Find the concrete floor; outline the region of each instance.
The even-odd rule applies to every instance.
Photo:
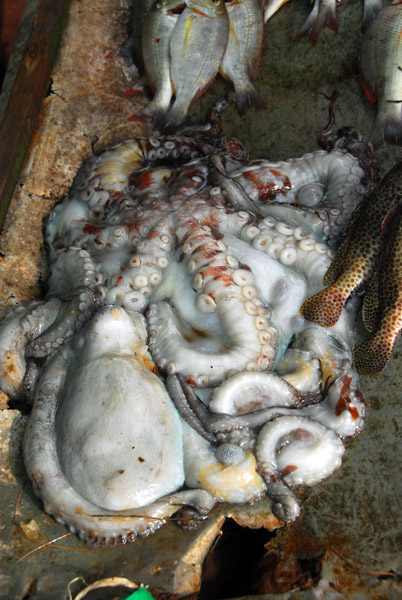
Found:
[[[123,576],[151,586],[156,596],[165,597],[156,588],[182,597],[195,591],[204,577],[199,599],[240,598],[272,600],[321,598],[332,600],[390,600],[402,597],[402,529],[401,436],[402,421],[399,399],[401,392],[402,354],[399,342],[386,371],[377,377],[362,377],[362,387],[369,406],[367,426],[357,438],[348,441],[342,469],[322,484],[305,492],[302,516],[295,524],[269,533],[258,529],[262,522],[272,530],[277,524],[269,515],[269,503],[259,504],[248,510],[249,514],[222,506],[214,512],[209,522],[195,532],[181,532],[173,522],[148,539],[141,539],[124,548],[89,549],[71,535],[39,549],[42,544],[66,534],[66,530],[45,514],[32,492],[20,458],[20,444],[26,417],[8,409],[5,397],[0,413],[1,457],[0,598],[67,599],[67,584],[80,575],[90,582],[102,577]],[[73,0],[69,19],[52,78],[52,91],[43,104],[39,126],[13,199],[5,229],[0,240],[0,296],[2,313],[41,294],[40,279],[46,279],[46,261],[42,250],[41,222],[56,200],[66,192],[83,157],[90,153],[90,142],[83,134],[99,134],[101,144],[145,133],[144,126],[127,122],[127,117],[136,110],[132,101],[121,96],[131,83],[121,59],[110,60],[104,57],[124,40],[128,10],[127,0]],[[362,1],[351,0],[339,9],[339,34],[325,30],[314,48],[305,40],[295,43],[291,40],[310,10],[309,2],[291,0],[267,23],[264,55],[256,83],[269,108],[260,112],[251,111],[242,119],[230,108],[224,118],[226,135],[237,135],[249,149],[252,157],[287,158],[317,149],[316,136],[328,119],[328,100],[322,95],[340,89],[336,107],[336,126],[352,125],[367,136],[376,109],[364,97],[358,79],[358,58],[361,41],[360,24]],[[203,120],[207,107],[230,87],[218,79],[191,111],[192,120]],[[383,173],[402,157],[401,148],[384,147],[377,154]],[[227,565],[237,564],[235,554],[239,555],[248,587],[227,575]],[[228,514],[241,524],[245,518],[251,528],[247,539],[231,521],[223,522]],[[200,567],[215,537],[219,539],[205,565],[203,575]],[[253,545],[256,556],[251,566],[245,561]],[[145,98],[137,97],[136,106],[145,104]],[[82,584],[76,582],[73,597]]]

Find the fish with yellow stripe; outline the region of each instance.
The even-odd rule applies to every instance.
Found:
[[[301,308],[301,312],[306,319],[327,327],[331,326],[337,322],[343,307],[351,294],[356,291],[374,275],[378,257],[384,248],[384,234],[394,211],[402,205],[402,161],[395,165],[381,181],[365,198],[354,212],[344,237],[324,278],[324,284],[329,286],[305,301]]]
[[[170,38],[170,74],[175,100],[170,108],[162,118],[158,121],[157,126],[162,129],[173,129],[185,118],[192,102],[203,94],[216,77],[227,45],[229,29],[229,22],[224,0],[186,0],[187,6],[181,14]]]

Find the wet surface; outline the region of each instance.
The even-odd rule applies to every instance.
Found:
[[[269,500],[245,510],[220,506],[198,531],[182,532],[173,521],[152,536],[125,547],[88,548],[42,511],[26,477],[19,452],[26,417],[5,407],[0,413],[1,461],[0,598],[33,598],[42,600],[68,597],[67,584],[78,576],[89,582],[105,577],[122,576],[150,585],[155,597],[186,596],[193,598],[305,599],[309,598],[391,600],[401,597],[402,551],[401,413],[399,398],[402,388],[402,346],[399,342],[386,371],[377,377],[362,377],[362,386],[369,408],[366,429],[355,439],[348,441],[342,468],[321,485],[299,492],[304,501],[301,518],[294,524],[277,530],[278,522],[271,516]],[[83,158],[91,153],[90,135],[99,135],[99,145],[146,133],[143,125],[128,123],[127,118],[146,101],[142,95],[133,100],[122,97],[131,82],[122,60],[105,58],[125,39],[129,4],[122,0],[74,0],[48,95],[43,102],[40,123],[14,197],[0,245],[0,296],[2,313],[33,298],[40,297],[47,271],[41,236],[42,220],[58,198],[65,194]],[[367,135],[376,109],[364,97],[358,78],[358,54],[361,41],[360,24],[362,2],[355,0],[339,8],[339,35],[325,29],[314,49],[305,39],[296,44],[291,40],[311,9],[308,2],[289,2],[267,24],[263,62],[255,82],[268,107],[267,111],[251,111],[241,120],[231,107],[224,116],[226,135],[237,135],[249,149],[252,157],[289,158],[317,149],[316,136],[328,119],[328,97],[335,87],[341,92],[335,106],[337,127],[352,125]],[[203,120],[207,107],[230,88],[219,79],[190,112],[193,120]],[[377,152],[383,173],[402,156],[402,149],[387,147]],[[228,583],[230,569],[240,574]],[[82,585],[79,581],[73,588],[76,594]],[[252,529],[239,528],[247,523]],[[201,592],[196,594],[202,578]]]

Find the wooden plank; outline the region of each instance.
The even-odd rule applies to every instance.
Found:
[[[46,94],[49,86],[49,79],[68,13],[71,0],[39,0],[31,31],[24,49],[3,122],[0,131],[0,228],[2,227],[26,152],[35,129],[41,106],[42,101]]]

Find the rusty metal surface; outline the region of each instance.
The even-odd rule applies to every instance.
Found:
[[[401,413],[399,403],[402,387],[402,355],[400,342],[385,373],[375,378],[363,378],[362,386],[370,406],[367,427],[356,439],[347,442],[347,450],[342,469],[321,485],[303,492],[305,499],[301,518],[293,525],[253,539],[259,550],[252,564],[247,563],[243,536],[238,538],[225,527],[225,513],[243,526],[245,518],[255,534],[262,522],[274,529],[278,523],[270,517],[269,501],[247,509],[223,506],[213,512],[211,519],[195,532],[183,532],[172,522],[148,539],[140,539],[126,547],[90,549],[70,535],[63,538],[67,531],[44,513],[25,476],[19,450],[25,419],[18,411],[7,410],[4,397],[0,406],[1,461],[0,598],[21,600],[29,594],[37,600],[67,598],[67,583],[80,575],[90,582],[106,576],[124,576],[181,597],[196,591],[204,577],[199,600],[240,597],[258,600],[327,598],[331,600],[391,600],[401,597],[402,551]],[[17,185],[0,243],[0,314],[41,294],[40,279],[46,279],[47,270],[42,245],[41,224],[56,200],[65,194],[84,156],[91,152],[89,135],[100,135],[100,145],[146,132],[143,126],[126,120],[136,110],[133,101],[122,96],[131,83],[122,59],[105,58],[125,39],[129,0],[73,0],[60,51],[53,70],[51,91],[43,101],[39,125]],[[269,107],[263,112],[250,111],[241,121],[231,108],[225,116],[225,133],[238,135],[250,150],[253,157],[286,158],[317,149],[316,135],[327,121],[328,101],[323,97],[336,87],[341,91],[336,106],[337,126],[353,125],[367,135],[376,109],[365,100],[358,79],[357,59],[360,45],[361,1],[353,0],[339,10],[340,33],[324,31],[314,49],[305,40],[295,44],[291,40],[310,10],[308,3],[287,3],[266,27],[266,45],[257,84]],[[225,537],[247,566],[237,577],[248,575],[248,587],[223,582],[226,564],[236,560],[223,544]],[[192,110],[191,117],[201,121],[209,104],[229,88],[219,79]],[[383,172],[402,156],[402,150],[390,147],[379,150]],[[202,574],[203,559],[217,537],[213,550]],[[141,95],[134,100],[138,109],[146,100]],[[61,538],[52,545],[42,545],[55,538]]]

